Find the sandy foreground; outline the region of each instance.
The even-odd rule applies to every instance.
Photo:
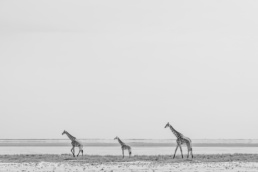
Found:
[[[205,172],[220,171],[235,172],[239,171],[252,172],[258,172],[258,154],[226,154],[224,155],[197,155],[195,159],[180,159],[180,156],[173,160],[170,156],[136,156],[129,158],[122,159],[121,156],[87,156],[76,158],[74,158],[69,155],[21,155],[8,155],[0,156],[0,172],[53,172],[75,172],[90,171],[94,172],[98,171],[115,172],[119,171],[130,172],[162,172],[160,171],[183,172],[189,171],[198,172]]]
[[[161,163],[137,161],[139,162],[126,162],[98,164],[98,163],[94,164],[90,164],[84,163],[86,164],[66,162],[53,163],[49,162],[31,163],[0,163],[0,171],[3,172],[9,171],[14,172],[57,172],[67,171],[73,172],[91,171],[93,172],[98,171],[117,172],[115,171],[134,172],[150,172],[148,171],[155,172],[164,171],[183,172],[190,171],[197,172],[225,171],[230,172],[237,171],[254,172],[258,172],[258,163],[254,162],[217,162],[195,163],[191,163],[187,162],[183,163],[174,163],[170,164],[166,163],[160,164]]]

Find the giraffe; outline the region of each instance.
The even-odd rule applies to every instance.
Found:
[[[121,146],[123,157],[124,159],[124,150],[128,150],[129,156],[130,157],[132,152],[131,151],[131,147],[128,145],[127,145],[118,138],[120,137],[115,137],[114,140],[117,139]]]
[[[72,141],[71,144],[72,144],[72,148],[71,151],[74,157],[75,157],[75,153],[74,155],[75,151],[74,148],[77,147],[79,147],[79,153],[77,154],[77,158],[79,155],[81,151],[83,157],[83,145],[76,139],[77,138],[73,136],[66,131],[64,130],[62,134],[62,135],[66,134],[68,138]]]
[[[190,151],[193,159],[192,144],[190,138],[186,137],[182,134],[174,129],[168,122],[165,127],[165,128],[169,127],[170,128],[172,132],[177,138],[176,143],[177,141],[177,146],[175,150],[175,152],[173,158],[174,159],[178,148],[179,146],[181,153],[183,159],[183,157],[182,149],[181,145],[186,144],[186,145],[188,149],[188,153],[187,158],[189,157],[189,153]]]

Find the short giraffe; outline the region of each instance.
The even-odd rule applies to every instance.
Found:
[[[117,139],[121,146],[123,157],[124,159],[124,150],[128,150],[129,156],[130,157],[132,152],[131,151],[131,147],[128,145],[127,145],[118,138],[120,137],[116,137],[113,139]]]
[[[175,152],[173,158],[174,159],[178,148],[179,146],[181,153],[183,159],[182,147],[181,146],[182,144],[186,144],[186,145],[188,149],[188,153],[187,158],[189,157],[189,153],[190,151],[193,159],[192,144],[190,138],[185,137],[184,135],[177,131],[168,123],[167,123],[165,127],[165,128],[169,127],[173,133],[177,138],[176,143],[177,141],[177,146],[175,150]]]
[[[79,153],[77,154],[77,158],[79,155],[81,151],[82,153],[82,157],[83,155],[83,145],[76,139],[77,138],[73,136],[66,131],[64,130],[62,134],[62,135],[66,134],[68,138],[72,141],[71,143],[73,147],[72,147],[71,151],[74,157],[75,157],[75,153],[74,155],[75,151],[74,148],[77,147],[79,147]]]

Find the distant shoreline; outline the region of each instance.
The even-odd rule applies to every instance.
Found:
[[[71,146],[71,141],[68,139],[0,139],[0,147],[62,147]],[[252,139],[254,140],[248,139],[195,139],[197,140],[192,140],[193,146],[196,147],[258,147],[258,140]],[[125,139],[124,142],[134,147],[167,147],[176,146],[176,140],[174,139]],[[116,147],[120,145],[115,140],[111,139],[110,139],[77,139],[81,141],[84,146],[91,147]]]
[[[72,145],[69,143],[0,143],[0,147],[69,147]],[[192,147],[258,147],[258,144],[244,144],[238,143],[234,144],[215,143],[209,144],[211,143],[200,144],[202,143],[197,143],[192,145],[194,146]],[[167,147],[176,146],[176,143],[130,143],[130,146],[135,147]],[[83,143],[84,146],[89,147],[115,147],[120,146],[116,143]]]
[[[46,139],[39,139],[41,138],[35,139],[26,139],[28,138],[20,139],[14,139],[16,138],[8,139],[2,139],[4,138],[0,139],[0,141],[7,140],[67,140],[67,138],[62,138],[58,139],[54,138]],[[258,141],[258,139],[225,139],[221,138],[223,139],[190,139],[193,140],[247,140],[245,141],[250,140],[254,140]],[[114,139],[109,139],[93,138],[78,138],[76,139],[83,140],[112,140]],[[175,139],[123,139],[126,140],[143,140],[141,141],[148,140],[177,140]]]

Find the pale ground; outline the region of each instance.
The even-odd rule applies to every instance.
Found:
[[[0,163],[0,172],[7,172],[5,171],[14,172],[69,172],[67,171],[74,172],[80,172],[84,171],[93,172],[101,171],[114,172],[118,171],[131,172],[158,172],[162,171],[166,172],[170,171],[177,172],[186,172],[190,171],[197,172],[210,172],[214,171],[227,172],[235,172],[239,171],[252,172],[258,172],[258,162],[206,162],[204,163],[200,162],[190,163],[192,162],[170,163],[159,163],[144,161],[136,161],[134,162],[126,162],[94,163],[89,163],[67,162],[62,162],[54,163],[50,162],[28,163]]]
[[[99,171],[114,172],[122,171],[127,172],[166,172],[170,171],[175,172],[186,172],[190,171],[195,172],[210,172],[215,171],[224,172],[236,172],[240,171],[251,172],[258,172],[258,154],[221,154],[205,155],[201,154],[195,155],[194,159],[187,159],[186,156],[183,160],[179,155],[173,160],[171,155],[167,155],[147,156],[146,155],[127,157],[123,158],[120,156],[110,156],[88,155],[76,157],[72,157],[70,154],[56,155],[40,154],[30,155],[23,154],[19,155],[0,155],[0,172],[69,172],[83,172],[81,171],[95,172]]]

